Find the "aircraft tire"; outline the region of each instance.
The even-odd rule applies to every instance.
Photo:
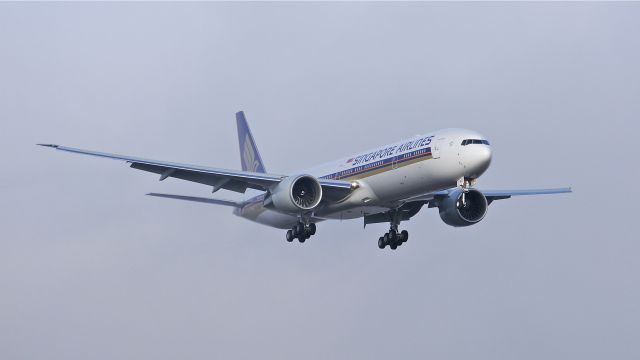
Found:
[[[378,245],[379,249],[384,249],[386,246],[386,244],[384,240],[384,237],[380,237],[378,240]]]
[[[286,238],[287,242],[292,242],[294,238],[293,233],[293,231],[292,230],[288,230],[286,234]]]
[[[401,232],[402,238],[402,242],[407,242],[409,235],[407,230],[402,230]]]
[[[395,230],[391,229],[389,232],[389,237],[390,241],[394,242],[396,241],[398,237],[397,236],[397,232]]]
[[[316,231],[316,224],[314,223],[310,223],[309,226],[309,231],[310,235],[315,235]]]

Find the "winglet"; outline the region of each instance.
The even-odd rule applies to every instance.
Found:
[[[36,144],[36,145],[45,147],[58,148],[59,146],[60,145],[52,144]]]

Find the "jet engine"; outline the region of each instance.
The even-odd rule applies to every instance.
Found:
[[[480,191],[473,189],[469,189],[466,193],[461,189],[452,192],[446,197],[441,200],[438,205],[440,217],[447,224],[456,227],[460,227],[472,225],[482,220],[487,212],[488,202],[485,196]]]
[[[270,191],[265,201],[265,206],[271,207],[276,210],[287,213],[298,213],[315,208],[320,202],[322,198],[322,188],[317,179],[310,175],[298,175],[288,177],[284,179]]]

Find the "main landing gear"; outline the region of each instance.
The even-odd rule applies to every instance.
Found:
[[[378,247],[383,250],[387,245],[393,250],[407,241],[409,234],[405,229],[398,233],[397,229],[391,228],[390,230],[378,239]]]
[[[291,229],[287,231],[286,236],[286,241],[291,242],[297,238],[300,243],[303,243],[313,235],[316,233],[316,223],[310,223],[306,225],[303,222],[299,222]]]
[[[394,210],[389,213],[391,219],[390,226],[390,230],[378,239],[378,247],[383,250],[387,245],[393,250],[397,249],[398,246],[400,246],[407,241],[409,236],[408,231],[404,230],[399,232],[398,229],[401,219],[401,214],[399,210]]]

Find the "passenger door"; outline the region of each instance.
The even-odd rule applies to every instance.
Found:
[[[398,161],[400,160],[400,155],[397,155],[393,158],[392,163],[392,169],[396,169],[398,165]]]
[[[442,138],[437,139],[432,143],[431,147],[432,159],[436,159],[440,158],[441,148],[443,144],[444,144],[446,139],[444,137]]]

